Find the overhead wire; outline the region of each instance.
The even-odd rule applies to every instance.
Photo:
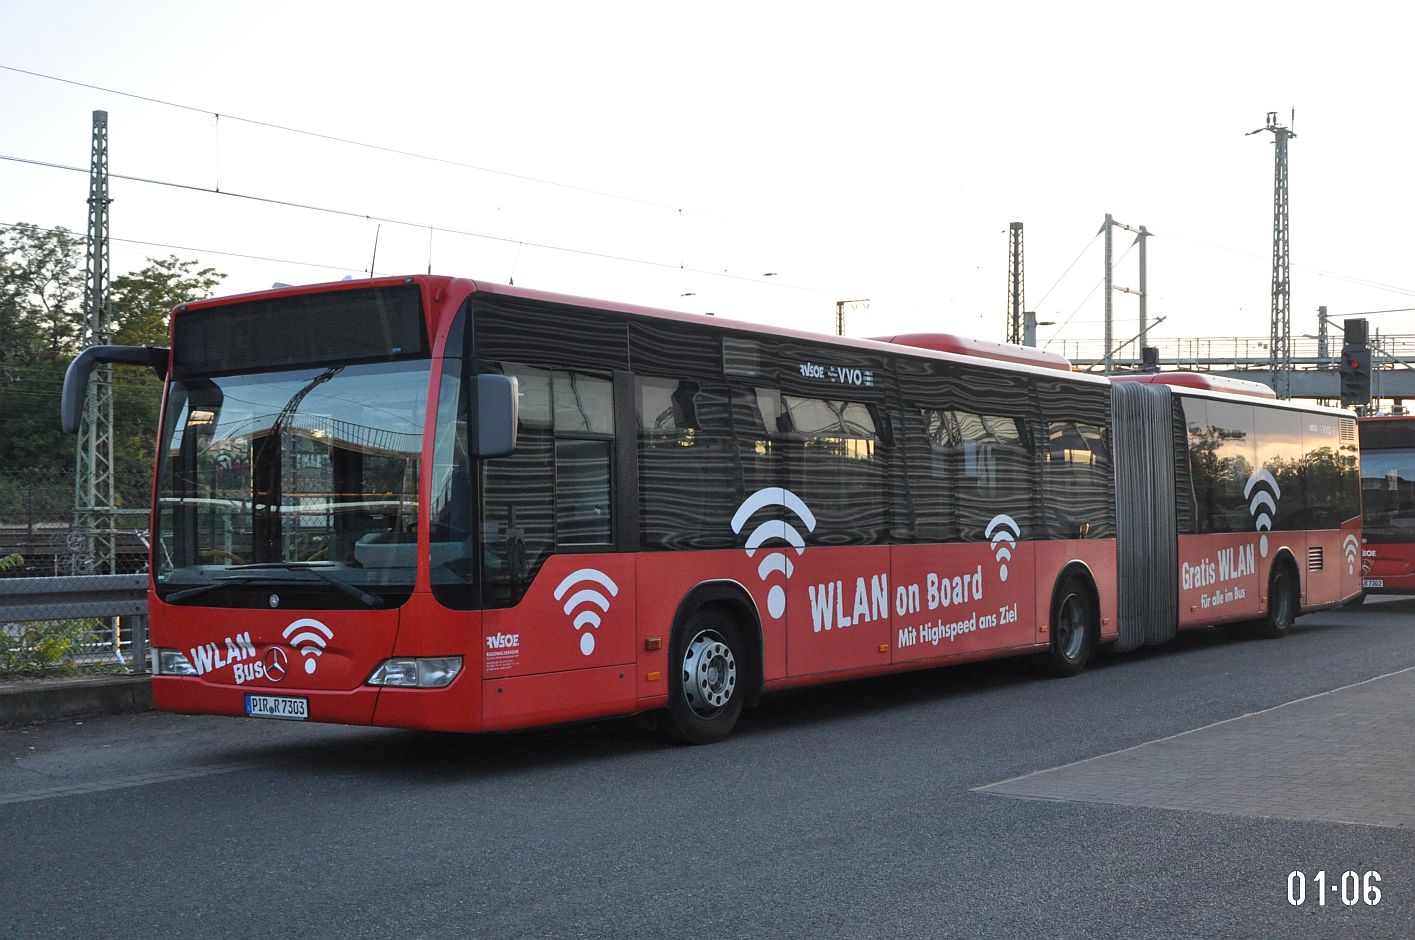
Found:
[[[330,270],[350,272],[366,272],[366,268],[349,265],[337,265],[250,254],[214,249],[110,236],[110,240],[114,242],[221,256]],[[57,234],[67,229],[32,226],[37,230],[52,234]],[[20,223],[0,223],[0,229],[11,229],[20,227]],[[78,235],[70,231],[69,234]]]
[[[382,153],[425,161],[583,193],[673,211],[737,222],[741,220],[652,200],[494,168],[335,135],[232,114],[211,109],[135,93],[7,65],[0,64],[0,69],[37,78],[194,113],[214,116],[218,122],[223,119]]]
[[[1105,284],[1103,276],[1090,290],[1069,316],[1058,325],[1052,335],[1042,347],[1044,351],[1058,338],[1060,333],[1075,317],[1095,293],[1099,289]],[[1112,264],[1124,260],[1133,250],[1138,243],[1138,237],[1119,257],[1113,260]]]
[[[1067,267],[1048,290],[1042,295],[1041,299],[1036,302],[1034,309],[1040,309],[1047,298],[1066,277],[1081,259],[1100,235],[1100,231],[1097,231],[1081,250],[1073,261]]]
[[[1318,274],[1348,283],[1369,287],[1402,295],[1415,296],[1415,289],[1398,286],[1303,264],[1292,264],[1293,268]],[[1166,232],[1166,237],[1186,242],[1203,247],[1239,255],[1266,262],[1270,260],[1269,256],[1218,244],[1177,234]]]
[[[219,126],[221,119],[407,158],[426,161],[498,176],[671,211],[679,216],[687,214],[745,225],[756,224],[729,216],[551,179],[526,175],[442,157],[254,118],[250,118],[153,96],[140,94],[0,63],[0,70],[193,113],[212,116]],[[786,282],[778,278],[768,281],[755,277],[690,267],[680,263],[658,262],[583,249],[540,243],[486,233],[468,232],[393,219],[241,194],[234,194],[246,199],[420,228],[468,237],[479,238],[615,261],[641,264],[756,284],[768,283],[775,287],[828,296],[840,296],[840,288],[820,288]],[[171,186],[209,193],[232,194],[220,186],[219,137],[217,183],[214,189],[110,174],[111,177]],[[87,172],[78,168],[32,160],[19,160],[36,165]],[[369,270],[335,266],[335,270]]]
[[[225,120],[406,158],[419,160],[671,211],[681,215],[685,213],[743,224],[742,220],[659,201],[466,162],[226,112],[0,63],[0,70],[188,112],[212,116],[218,124]],[[217,186],[209,188],[109,173],[113,177],[219,195],[230,195],[253,201],[413,227],[463,236],[521,245],[614,261],[645,265],[786,288],[824,295],[835,295],[839,290],[806,287],[751,277],[564,246],[539,243],[487,233],[471,232],[246,194],[234,193],[221,189],[218,140]],[[1415,290],[1300,264],[1293,267],[1346,282],[1415,297]],[[314,264],[207,249],[208,253],[253,260],[274,261],[342,271],[368,271],[366,267]],[[1066,277],[1100,234],[1099,230],[1036,304],[1037,310]],[[1169,237],[1210,248],[1258,258],[1256,254],[1170,233]],[[17,162],[87,173],[84,169],[20,158],[0,157]],[[1099,285],[1086,295],[1088,301]],[[152,243],[155,247],[174,247],[183,248]],[[1070,323],[1077,310],[1063,324]]]
[[[692,267],[679,263],[652,260],[495,234],[465,230],[351,210],[320,206],[281,199],[164,180],[109,172],[109,178],[283,207],[328,214],[337,216],[510,244],[524,245],[534,248],[645,266],[755,284],[769,283],[774,286],[830,296],[837,295],[839,291],[785,283],[778,280],[765,281],[758,277]],[[0,154],[0,160],[64,171],[87,174],[89,169],[53,162]]]

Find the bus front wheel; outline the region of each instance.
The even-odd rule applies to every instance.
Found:
[[[668,710],[660,715],[660,730],[671,740],[694,745],[718,742],[730,733],[740,716],[745,696],[744,649],[739,628],[733,618],[721,608],[705,607],[697,610],[675,628],[670,646],[670,677]]]
[[[1090,593],[1082,582],[1074,577],[1068,577],[1058,588],[1053,598],[1050,633],[1050,648],[1043,655],[1042,666],[1048,674],[1059,677],[1075,676],[1084,669],[1093,652],[1096,634],[1096,615]]]

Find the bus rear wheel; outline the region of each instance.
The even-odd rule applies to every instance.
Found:
[[[744,649],[740,631],[734,619],[720,608],[706,607],[696,611],[675,628],[670,645],[668,710],[660,715],[660,731],[671,740],[694,745],[712,743],[722,740],[730,733],[740,716],[745,698]]]
[[[1074,676],[1084,669],[1093,652],[1096,634],[1096,615],[1090,593],[1078,578],[1069,577],[1057,588],[1052,605],[1049,650],[1043,654],[1042,665],[1045,672],[1056,677]]]
[[[1287,634],[1295,619],[1299,603],[1297,578],[1291,566],[1284,562],[1279,562],[1273,569],[1270,575],[1268,595],[1268,607],[1266,616],[1252,623],[1254,635],[1263,638],[1279,638]]]

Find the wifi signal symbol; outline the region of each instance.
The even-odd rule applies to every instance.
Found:
[[[1249,500],[1250,514],[1254,517],[1256,530],[1263,533],[1260,538],[1260,550],[1262,557],[1266,557],[1269,551],[1267,532],[1271,531],[1277,510],[1277,502],[1281,497],[1280,487],[1271,472],[1264,468],[1259,468],[1249,477],[1244,488],[1244,497]]]
[[[1348,574],[1354,574],[1360,555],[1359,543],[1356,537],[1352,534],[1348,534],[1343,541],[1343,551],[1348,567]]]
[[[596,642],[593,630],[597,630],[602,621],[601,614],[608,613],[611,597],[617,596],[619,589],[613,580],[603,572],[589,567],[575,571],[563,579],[554,591],[556,601],[564,600],[563,610],[567,616],[571,616],[574,627],[580,634],[580,649],[584,656],[592,655]],[[593,584],[608,592],[607,596]],[[579,585],[579,590],[570,592]],[[587,625],[592,630],[584,630]]]
[[[333,639],[333,631],[320,621],[310,618],[302,618],[292,623],[284,629],[283,636],[292,648],[301,653],[304,658],[304,669],[307,674],[315,674],[318,659],[324,651],[328,642]]]
[[[985,528],[985,536],[989,538],[996,559],[999,563],[999,577],[1004,583],[1008,578],[1008,563],[1012,558],[1012,551],[1016,546],[1016,541],[1021,535],[1020,527],[1013,518],[1005,514],[1000,514],[993,517]]]
[[[816,525],[815,515],[797,495],[782,487],[765,487],[748,496],[735,512],[731,525],[734,533],[740,534],[753,514],[766,507],[783,507],[800,519],[807,531],[813,532]],[[805,540],[796,528],[781,519],[769,519],[755,528],[747,538],[744,547],[748,557],[753,558],[758,550],[766,543],[773,540],[783,542],[799,556],[805,552]],[[758,575],[762,583],[777,572],[789,580],[795,569],[788,554],[782,550],[771,550],[763,557],[758,567]],[[786,609],[786,593],[783,585],[775,584],[768,591],[767,608],[772,618],[780,618]]]

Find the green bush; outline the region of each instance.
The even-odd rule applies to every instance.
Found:
[[[5,625],[0,630],[0,678],[12,678],[74,675],[82,672],[111,670],[112,657],[107,655],[98,670],[84,664],[96,657],[88,651],[102,640],[99,634],[100,621],[92,619],[58,620]]]

